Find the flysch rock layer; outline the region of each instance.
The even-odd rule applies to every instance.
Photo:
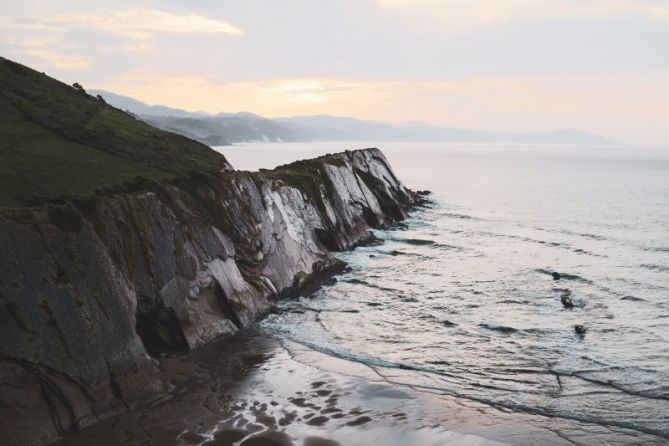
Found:
[[[329,252],[345,250],[370,240],[371,230],[402,220],[420,198],[401,184],[378,149],[364,149],[303,161],[262,172],[226,172],[216,176],[196,175],[171,185],[147,184],[142,191],[108,194],[92,199],[0,213],[0,426],[3,445],[40,445],[119,412],[169,393],[168,385],[157,379],[157,359],[167,354],[179,354],[234,333],[268,313],[277,297],[297,294],[343,267]]]

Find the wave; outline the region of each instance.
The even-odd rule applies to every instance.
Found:
[[[592,284],[594,283],[590,280],[577,275],[565,273],[560,273],[560,280],[572,280],[588,284]]]
[[[341,281],[352,284],[365,286],[371,288],[390,293],[399,294],[404,293],[401,290],[382,286],[374,284],[364,280],[356,278],[352,278],[348,279],[341,279]]]
[[[423,239],[411,238],[393,238],[392,240],[399,242],[404,243],[411,245],[418,246],[432,245],[436,244],[436,242],[432,240]]]
[[[641,264],[640,267],[659,272],[669,272],[669,267],[661,265],[653,264]]]
[[[666,391],[658,394],[655,390],[647,390],[647,391],[631,389],[622,384],[619,384],[609,379],[599,379],[587,376],[585,373],[589,372],[577,372],[569,373],[553,371],[557,375],[569,377],[574,377],[598,385],[614,389],[629,395],[651,399],[669,401],[669,395]]]
[[[607,237],[595,234],[589,233],[582,233],[566,230],[561,230],[544,228],[535,226],[533,229],[544,232],[547,232],[568,235],[581,237],[593,240],[602,241],[607,240]]]
[[[590,375],[595,370],[583,370],[577,355],[582,352],[599,351],[591,346],[600,334],[609,344],[617,342],[633,345],[625,327],[603,319],[614,314],[595,309],[600,299],[615,308],[645,307],[649,304],[624,303],[619,300],[644,301],[631,293],[646,297],[645,290],[638,290],[619,282],[615,268],[622,267],[617,263],[630,263],[611,258],[611,264],[574,254],[601,256],[580,248],[589,248],[605,255],[604,242],[589,241],[584,239],[601,240],[605,238],[585,231],[572,237],[494,227],[490,233],[479,233],[476,224],[442,218],[440,225],[460,227],[465,230],[453,230],[430,223],[418,231],[382,233],[384,238],[390,238],[390,246],[365,251],[396,256],[413,256],[395,259],[381,255],[383,262],[396,262],[397,275],[409,275],[418,269],[414,261],[433,257],[438,260],[468,260],[473,258],[447,250],[468,250],[475,253],[480,249],[495,260],[504,262],[504,257],[484,250],[490,244],[541,253],[541,258],[560,260],[516,265],[514,261],[500,270],[508,274],[493,276],[472,273],[470,283],[449,278],[410,284],[408,296],[430,299],[423,294],[436,293],[439,300],[429,303],[448,302],[443,311],[432,311],[436,306],[426,308],[431,314],[425,315],[417,304],[403,304],[400,300],[405,289],[387,269],[372,272],[378,276],[360,275],[363,279],[339,280],[357,285],[347,289],[362,294],[363,300],[356,302],[363,313],[368,312],[373,319],[362,318],[361,322],[372,324],[383,320],[366,333],[370,339],[350,339],[346,342],[330,339],[354,323],[344,324],[336,330],[329,322],[325,330],[333,328],[333,332],[314,337],[301,335],[299,328],[290,335],[303,339],[290,339],[324,354],[369,366],[387,379],[436,386],[442,392],[487,403],[555,417],[568,418],[607,425],[624,426],[633,429],[669,437],[669,428],[657,422],[663,418],[653,414],[653,409],[666,407],[664,402],[644,400],[663,396],[664,391],[651,382],[644,384],[630,381],[630,375],[611,372],[612,383],[598,374]],[[548,317],[544,305],[550,305],[549,311],[560,306],[560,299],[555,300],[555,293],[547,291],[552,287],[561,292],[571,288],[576,296],[586,298],[594,313],[559,313],[560,318],[584,316],[594,334],[583,342],[574,341],[572,324],[585,322],[581,320],[566,322],[541,320],[536,318]],[[483,303],[486,299],[462,300],[458,294],[463,286],[472,286],[481,277],[495,279],[479,281],[502,284],[482,287],[493,303],[500,303],[496,310],[520,309],[522,318],[529,317],[534,322],[526,322],[522,319],[501,319],[496,323],[480,323],[491,320],[490,305],[483,304],[480,310],[471,313],[466,307],[468,303]],[[555,377],[548,371],[549,366],[542,353],[548,347],[575,361],[574,373],[584,375],[563,380],[565,394],[559,396]],[[388,343],[399,342],[391,336],[386,338],[379,333],[386,333],[386,320],[393,326],[390,333],[398,333],[398,339],[413,339],[411,333],[435,332],[435,342],[424,349],[417,342],[415,351],[408,348],[398,349],[393,356],[389,355],[392,345],[374,344],[372,338],[377,337]],[[501,367],[515,364],[528,367],[536,366],[536,385],[528,380],[528,387],[504,384],[508,378]],[[641,271],[639,265],[646,258],[630,259],[638,274],[629,273],[631,280],[643,278],[655,279],[655,273]],[[621,408],[618,399],[624,404],[636,405],[654,415],[643,419],[644,413],[630,410],[629,416],[612,412]],[[541,313],[531,314],[532,308],[521,308],[530,293],[540,294],[541,301],[534,299],[530,301]],[[480,352],[481,358],[473,362],[468,361],[467,352],[453,352],[461,343],[466,350]],[[601,403],[591,411],[583,409],[589,401],[578,392],[597,394],[592,403]],[[655,255],[647,254],[648,260],[644,268],[667,264]],[[553,282],[551,263],[568,271],[560,274],[560,280]],[[362,287],[379,289],[392,293],[384,296]],[[516,388],[504,393],[495,384]],[[499,350],[487,357],[486,348],[494,349],[499,344]],[[470,248],[441,244],[442,241],[460,244]],[[470,338],[477,344],[475,349],[466,345]],[[611,325],[617,334],[604,334]],[[488,348],[479,344],[485,340],[492,341]],[[380,299],[364,299],[365,293],[369,296],[377,295]],[[556,405],[552,399],[567,396]],[[418,319],[416,325],[408,324],[410,318]],[[648,293],[648,300],[655,301],[655,295]],[[391,371],[384,368],[406,370],[410,372]],[[315,323],[309,330],[321,330]],[[488,370],[480,369],[484,365],[493,366]],[[444,284],[443,289],[428,291]],[[590,321],[601,316],[598,324]],[[549,266],[533,270],[542,264]],[[565,401],[574,396],[575,402]],[[398,289],[377,286],[389,285]],[[392,247],[403,251],[389,251]],[[341,314],[340,321],[348,317]],[[534,392],[537,396],[525,397]],[[536,325],[543,328],[527,328]]]
[[[621,300],[634,301],[639,302],[643,301],[647,301],[645,299],[630,295],[628,295],[623,297],[622,296]]]
[[[503,238],[522,241],[552,247],[554,247],[566,250],[579,254],[602,258],[607,258],[608,256],[596,253],[582,248],[578,248],[566,243],[534,239],[529,237],[509,234],[501,234],[484,231],[477,231],[478,234],[498,238]]]
[[[642,250],[652,252],[669,252],[669,247],[641,247]]]
[[[385,293],[391,294],[398,297],[403,302],[419,302],[416,298],[411,296],[407,296],[406,292],[393,288],[386,287],[369,282],[365,280],[354,278],[349,279],[343,279],[340,281],[355,285],[359,285],[381,291]],[[374,302],[372,303],[367,303],[367,305],[375,307],[377,306],[381,306],[382,304]]]
[[[518,304],[523,305],[528,304],[531,302],[527,300],[523,301],[520,301],[512,299],[506,299],[504,300],[499,301],[496,303],[505,304]]]
[[[575,274],[565,273],[558,273],[557,271],[553,271],[546,269],[542,268],[538,268],[534,271],[552,276],[556,273],[559,274],[559,280],[570,280],[577,281],[583,283],[590,284],[594,282],[589,279],[584,278],[581,276]]]
[[[519,330],[515,328],[507,326],[500,325],[492,323],[483,323],[478,325],[481,327],[489,330],[501,332],[505,334],[509,334],[518,332]]]
[[[555,332],[555,329],[545,328],[518,328],[491,323],[482,323],[477,326],[485,329],[499,332],[505,334],[512,334],[516,333],[529,334],[542,334],[551,333]]]
[[[433,365],[437,365],[446,366],[450,365],[452,364],[447,361],[441,360],[435,360],[431,361],[426,362]]]
[[[450,249],[462,251],[467,249],[461,246],[447,244],[443,243],[439,243],[433,240],[428,239],[414,238],[400,238],[394,237],[390,239],[400,243],[416,246],[434,246],[440,248]]]
[[[604,426],[610,426],[622,428],[657,436],[663,438],[669,438],[669,429],[640,425],[632,422],[604,419],[600,417],[583,414],[569,410],[565,411],[557,411],[551,408],[545,408],[522,403],[510,400],[505,396],[511,389],[467,381],[468,386],[485,390],[500,390],[503,394],[497,397],[487,392],[483,396],[463,392],[450,387],[446,387],[414,383],[409,384],[384,376],[377,368],[409,370],[458,380],[462,380],[463,376],[419,365],[395,362],[368,355],[347,351],[298,339],[288,336],[288,340],[323,354],[348,361],[366,365],[371,368],[390,384],[407,386],[415,390],[436,391],[456,397],[478,402],[495,407],[503,407],[511,410],[529,413],[555,418],[567,419]],[[575,374],[563,373],[547,369],[544,373],[563,376],[570,376],[638,397],[666,400],[643,392],[630,392],[604,381],[594,380]],[[451,365],[445,361],[432,361],[428,364],[439,366],[446,366]],[[449,381],[443,381],[445,385]],[[289,351],[291,350],[284,346]]]
[[[366,365],[372,367],[380,367],[392,369],[410,370],[436,374],[443,376],[455,378],[459,376],[447,372],[413,364],[396,362],[387,360],[377,357],[338,348],[305,340],[288,334],[286,339],[320,353],[337,358]]]
[[[632,279],[619,277],[614,277],[609,279],[620,282],[637,287],[645,288],[655,290],[669,290],[669,287],[640,281]]]
[[[582,237],[591,239],[601,241],[607,240],[607,238],[603,236],[598,235],[589,233],[579,233],[578,235]]]
[[[460,246],[442,243],[437,243],[439,244],[435,244],[435,247],[440,249],[458,251],[456,252],[470,251],[470,249]]]
[[[445,212],[444,213],[440,213],[440,215],[448,218],[459,219],[476,220],[480,220],[479,218],[470,216],[468,215],[455,213]]]
[[[424,257],[423,255],[415,253],[399,251],[400,250],[392,250],[390,251],[378,251],[378,253],[387,255],[395,257],[396,256],[407,256],[420,257]]]

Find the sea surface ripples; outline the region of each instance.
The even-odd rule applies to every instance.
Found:
[[[339,255],[353,267],[335,283],[311,296],[283,303],[284,312],[262,321],[261,329],[333,356],[369,365],[391,382],[458,396],[510,409],[627,428],[669,438],[669,155],[662,153],[584,149],[394,144],[382,147],[399,177],[411,188],[433,190],[434,206],[415,213],[405,226],[376,233],[385,243]],[[581,325],[587,330],[579,335],[574,326]],[[570,306],[563,304],[563,296],[569,296]]]

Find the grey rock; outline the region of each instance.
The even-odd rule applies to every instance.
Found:
[[[96,199],[0,212],[0,338],[0,424],[4,445],[40,445],[164,394],[171,387],[158,379],[156,358],[180,354],[232,334],[272,311],[275,298],[307,292],[344,267],[329,251],[350,249],[370,239],[371,231],[403,220],[419,198],[399,182],[382,153],[375,148],[317,158],[259,173],[231,172],[204,178],[197,175],[168,185],[158,185],[150,191],[102,196]],[[67,225],[53,223],[49,216],[56,209],[70,221]]]
[[[571,292],[568,290],[566,290],[562,292],[561,297],[561,301],[564,307],[567,308],[572,308],[575,306],[571,297]]]

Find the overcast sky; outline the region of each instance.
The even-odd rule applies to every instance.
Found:
[[[70,83],[78,81],[88,88],[105,89],[150,103],[211,112],[249,111],[270,117],[310,114],[330,114],[389,121],[417,121],[461,127],[506,131],[533,131],[578,127],[628,144],[669,146],[669,0],[315,0],[65,1],[3,0],[0,9],[0,54]]]

